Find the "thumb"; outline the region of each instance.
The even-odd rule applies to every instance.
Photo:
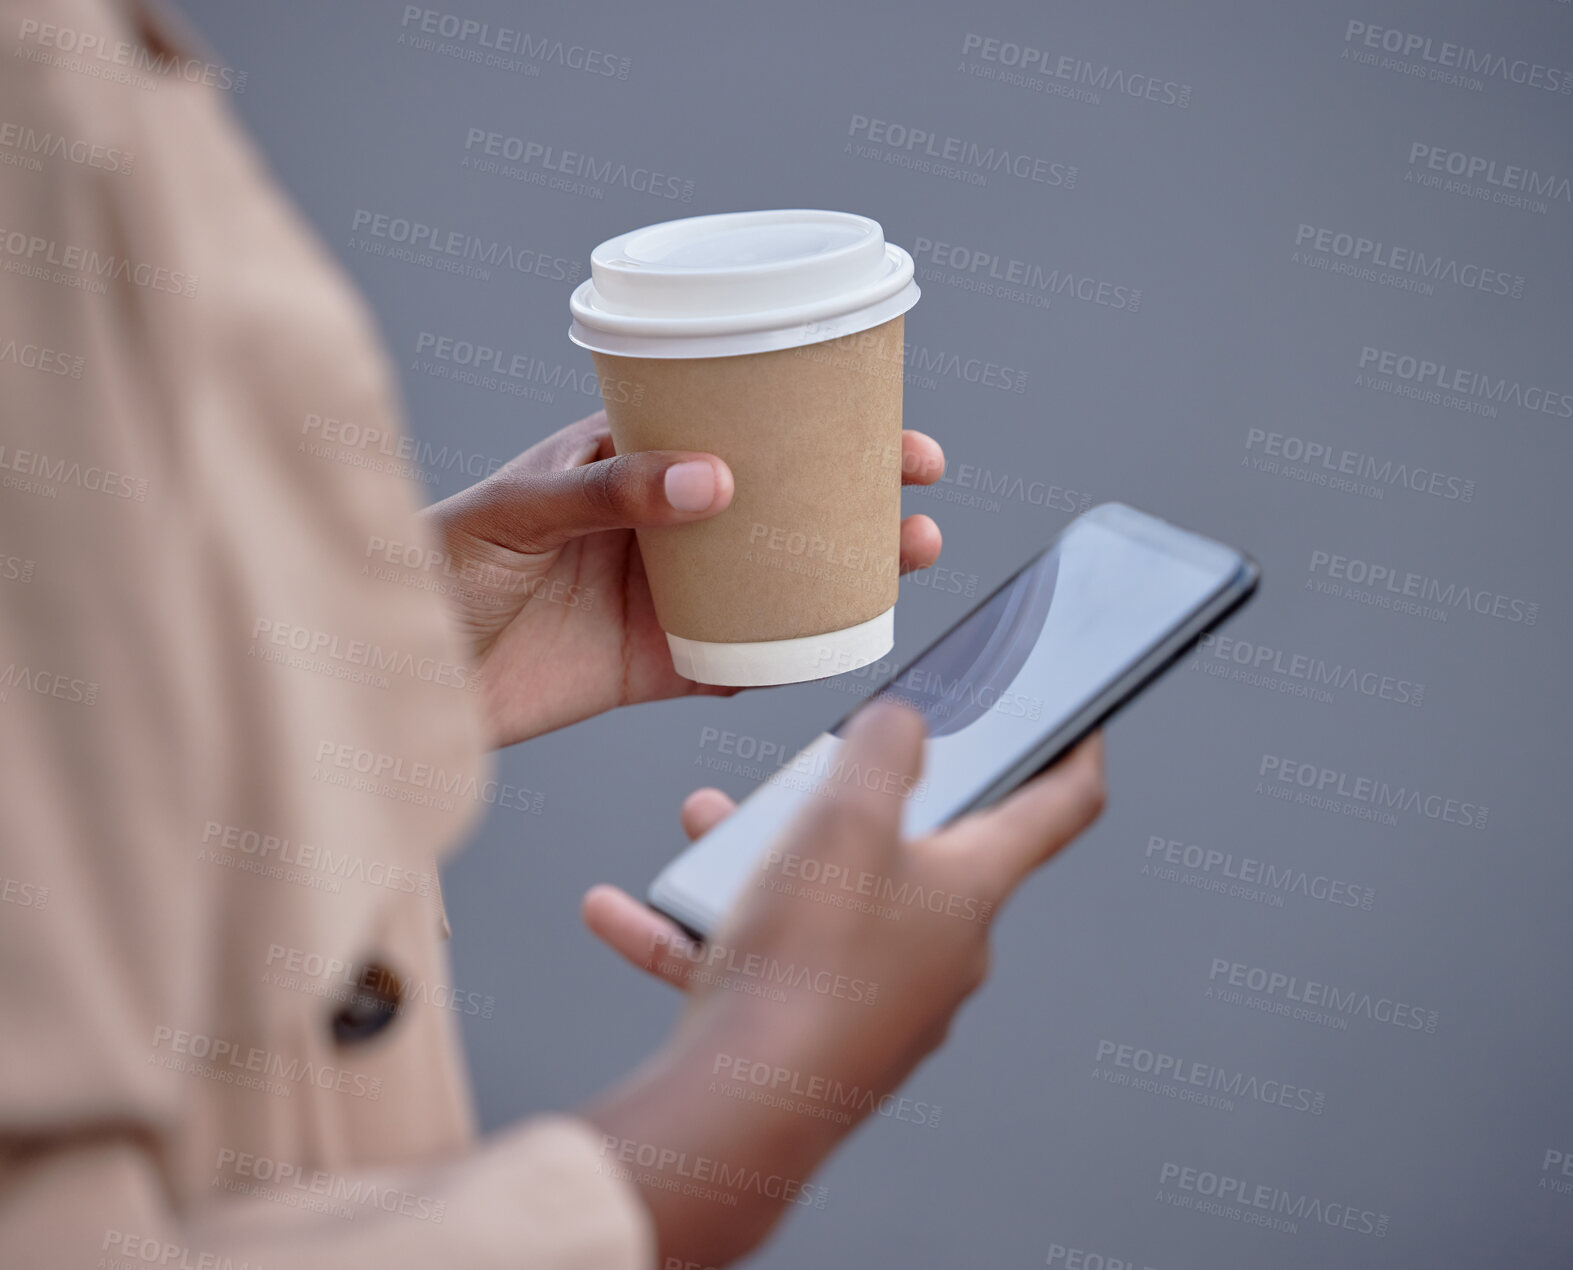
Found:
[[[712,454],[676,451],[638,451],[557,471],[505,468],[475,490],[485,489],[482,535],[504,547],[529,554],[554,550],[574,538],[601,530],[676,525],[704,519],[726,509],[732,498],[735,484],[728,464]]]

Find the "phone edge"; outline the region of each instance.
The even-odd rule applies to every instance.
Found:
[[[1182,625],[1066,724],[944,823],[949,824],[962,816],[992,805],[1050,766],[1094,730],[1103,725],[1197,644],[1201,637],[1233,615],[1255,592],[1261,578],[1261,566],[1250,554],[1229,547],[1239,562],[1236,571],[1188,621]],[[666,871],[663,867],[646,889],[645,903],[677,924],[688,936],[703,943],[709,937],[699,924],[704,917],[666,895],[657,896],[657,887]],[[1032,557],[976,607],[980,607],[1051,547],[1053,543]],[[923,655],[921,651],[908,661],[908,665]],[[953,626],[933,642],[941,642]]]

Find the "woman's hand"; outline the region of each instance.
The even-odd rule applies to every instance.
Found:
[[[768,852],[742,896],[708,945],[696,945],[668,920],[611,887],[597,887],[585,897],[584,915],[591,930],[632,963],[687,992],[688,1006],[666,1046],[622,1084],[580,1111],[603,1130],[607,1163],[628,1166],[654,1218],[661,1255],[718,1267],[755,1246],[790,1203],[800,1203],[812,1171],[841,1138],[943,1040],[957,1008],[986,977],[992,917],[1022,881],[1097,818],[1104,799],[1102,742],[1096,735],[1000,804],[909,842],[900,833],[903,800],[920,778],[925,729],[920,715],[899,705],[875,704],[854,715],[835,767],[856,777],[826,779]],[[695,837],[729,813],[731,803],[716,790],[691,795],[683,810],[684,828]],[[681,1185],[695,1176],[698,1161],[707,1161],[708,1194]],[[774,1189],[753,1186],[756,1177],[778,1179]]]
[[[483,481],[427,509],[458,579],[457,606],[481,673],[493,745],[504,746],[619,706],[689,694],[731,695],[736,689],[699,685],[676,674],[653,606],[633,528],[682,524],[707,518],[727,508],[733,494],[733,474],[721,458],[701,453],[655,451],[616,456],[604,412],[598,412],[542,440]],[[941,534],[930,517],[915,514],[902,521],[900,543],[901,571],[930,567],[940,554]],[[902,438],[902,483],[931,484],[944,471],[944,456],[936,441],[910,430]]]

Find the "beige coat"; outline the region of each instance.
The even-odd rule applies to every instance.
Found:
[[[403,564],[428,548],[411,516],[417,503],[400,461],[393,377],[360,301],[285,199],[229,114],[233,73],[170,19],[99,0],[0,0],[0,1164],[0,1265],[11,1266],[638,1267],[653,1261],[648,1216],[629,1185],[605,1172],[594,1130],[571,1117],[546,1117],[478,1142],[457,1037],[458,1013],[482,1004],[449,976],[437,861],[504,791],[489,782],[472,679],[441,599],[442,567]],[[367,999],[403,1000],[389,1023]]]

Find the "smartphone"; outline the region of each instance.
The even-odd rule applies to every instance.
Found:
[[[895,699],[922,712],[928,727],[924,778],[906,793],[902,825],[907,836],[920,836],[968,812],[991,805],[1047,767],[1142,690],[1254,593],[1261,569],[1246,554],[1113,501],[1094,507],[1072,521],[1051,543],[928,648],[872,691],[867,700]],[[836,764],[849,715],[772,774],[722,822],[676,857],[650,884],[648,902],[699,938],[709,936],[794,813],[818,793],[822,779],[857,779]],[[854,669],[873,680],[889,665]]]

